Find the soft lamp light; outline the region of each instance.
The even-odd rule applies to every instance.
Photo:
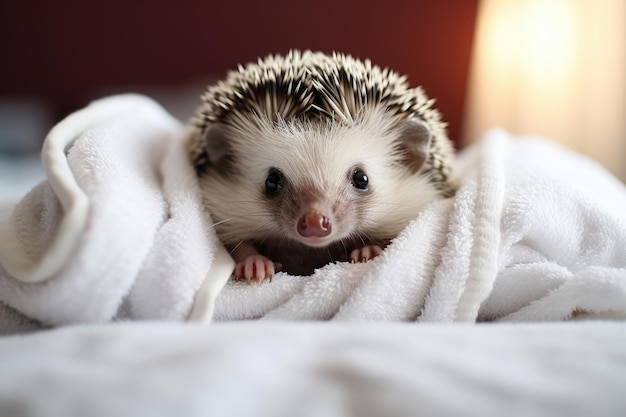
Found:
[[[626,180],[626,3],[622,0],[480,0],[470,75],[464,130],[465,145],[478,140],[487,129],[494,127],[502,127],[515,134],[529,134],[545,136],[573,149],[586,154],[602,163],[622,179]]]

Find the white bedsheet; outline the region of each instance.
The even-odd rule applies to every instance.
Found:
[[[626,416],[626,323],[596,321],[542,324],[420,325],[404,323],[327,323],[250,322],[211,324],[136,323],[70,327],[27,335],[0,338],[0,416],[135,416],[327,416],[535,416]]]

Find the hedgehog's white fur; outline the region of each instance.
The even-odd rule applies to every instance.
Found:
[[[282,171],[294,187],[316,186],[330,194],[345,186],[347,173],[351,167],[361,166],[370,177],[370,191],[372,198],[360,224],[351,225],[357,233],[373,237],[394,237],[413,219],[423,206],[439,197],[439,192],[429,180],[428,176],[411,174],[400,162],[394,144],[400,132],[393,127],[392,120],[380,111],[368,113],[348,124],[327,123],[315,124],[294,121],[275,124],[270,121],[244,122],[236,127],[232,136],[233,146],[237,151],[239,159],[238,166],[245,167],[234,179],[213,175],[201,176],[201,189],[205,191],[204,200],[207,207],[217,222],[224,222],[217,226],[224,244],[230,245],[262,236],[288,237],[284,229],[285,225],[276,222],[275,213],[261,211],[263,185],[269,168],[276,167]]]
[[[225,80],[209,87],[202,97],[203,102],[189,127],[188,148],[191,160],[198,170],[204,201],[214,220],[219,237],[229,249],[235,250],[241,243],[279,247],[281,256],[316,257],[315,268],[356,247],[373,244],[383,246],[415,218],[428,202],[453,194],[454,187],[450,179],[452,149],[439,114],[421,88],[409,88],[405,77],[346,55],[293,51],[285,56],[271,56],[230,73]],[[298,234],[297,228],[304,211],[320,213],[332,220],[332,233],[328,239],[327,256],[315,251],[320,241]],[[267,194],[265,182],[271,170],[280,170],[290,189],[279,197]],[[350,176],[355,167],[362,169],[369,179],[369,188],[365,193],[354,188]],[[407,131],[417,134],[417,141],[406,140]],[[325,235],[319,245],[327,245]],[[422,128],[430,139],[421,136]],[[216,146],[206,146],[207,140]]]

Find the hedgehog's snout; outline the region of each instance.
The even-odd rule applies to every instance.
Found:
[[[330,219],[324,215],[316,211],[308,211],[298,220],[297,230],[300,236],[306,239],[313,238],[323,238],[329,236],[332,231],[332,223]]]
[[[293,240],[312,247],[323,248],[338,242],[353,234],[358,224],[358,209],[361,199],[361,190],[353,191],[348,177],[334,183],[330,180],[325,181],[320,180],[318,184],[313,184],[309,181],[299,181],[293,178],[285,187],[285,194],[280,202],[280,206],[283,229]]]

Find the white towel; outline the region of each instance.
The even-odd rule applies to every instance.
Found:
[[[108,321],[116,318],[185,320],[190,313],[197,290],[201,287],[220,245],[216,243],[209,219],[202,210],[196,176],[184,152],[182,125],[149,98],[133,95],[125,95],[100,100],[66,118],[54,128],[46,139],[42,153],[48,179],[35,188],[14,207],[0,212],[0,301],[27,316],[49,325]]]
[[[68,117],[51,131],[42,150],[47,179],[10,210],[0,211],[0,324],[19,314],[49,325],[129,319],[212,320],[239,320],[256,318],[298,320],[391,320],[440,322],[488,320],[562,320],[574,317],[601,317],[626,318],[626,189],[595,163],[545,141],[513,138],[504,131],[489,132],[482,142],[464,151],[457,160],[461,186],[455,198],[431,203],[376,259],[364,264],[335,263],[319,269],[311,277],[296,277],[282,273],[260,286],[228,281],[234,263],[216,239],[209,216],[203,211],[197,180],[183,150],[183,127],[152,100],[131,95],[102,99]]]
[[[455,198],[433,203],[388,246],[381,257],[360,265],[334,264],[318,270],[312,277],[301,278],[278,274],[271,284],[259,287],[229,282],[217,298],[215,318],[221,320],[261,318],[265,319],[404,320],[426,322],[473,322],[477,320],[550,321],[584,317],[626,318],[626,191],[625,186],[592,161],[543,140],[513,138],[504,131],[495,130],[488,133],[482,142],[464,151],[456,161],[461,185]]]

